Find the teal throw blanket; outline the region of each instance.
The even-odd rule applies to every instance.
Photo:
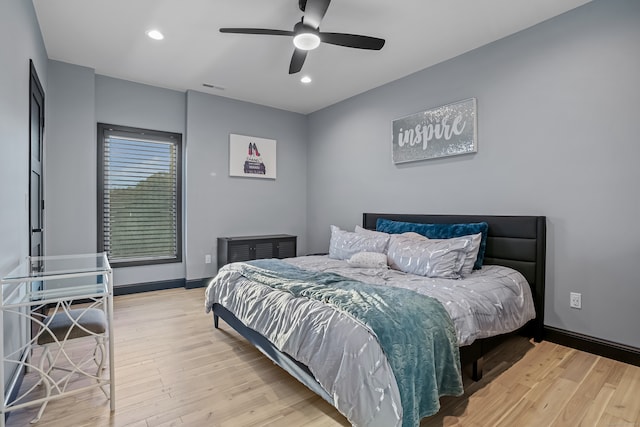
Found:
[[[403,427],[418,427],[421,418],[435,414],[440,407],[439,397],[446,395],[460,396],[463,392],[459,354],[454,326],[447,312],[437,300],[406,289],[367,284],[332,273],[305,270],[280,260],[270,259],[231,264],[225,267],[237,271],[246,278],[281,291],[289,292],[296,297],[304,297],[326,303],[341,311],[349,314],[368,326],[376,335],[394,373],[399,390],[403,409]]]

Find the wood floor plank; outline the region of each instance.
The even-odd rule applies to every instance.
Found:
[[[623,420],[629,423],[635,423],[640,417],[640,393],[638,387],[640,383],[640,369],[633,369],[636,367],[628,366],[604,412],[615,418]]]
[[[597,426],[603,415],[604,411],[615,391],[615,388],[608,384],[605,383],[586,410],[583,417],[577,425],[581,427],[586,427]]]
[[[590,369],[585,370],[580,376],[577,370],[573,378],[580,383],[579,387],[574,394],[565,405],[563,409],[554,422],[552,426],[559,426],[580,425],[601,416],[604,409],[601,401],[596,400],[605,397],[608,401],[610,394],[599,395],[606,385],[606,380],[614,366],[614,361],[580,352],[576,354],[587,355],[582,359],[594,359],[595,361]],[[586,369],[588,365],[584,364],[576,363],[576,365],[580,365],[582,369]]]
[[[176,289],[115,297],[114,306],[114,329],[116,385],[116,412],[110,413],[108,399],[98,390],[51,402],[36,427],[244,427],[299,427],[334,427],[351,425],[337,410],[274,364],[223,322],[219,331],[213,328],[211,314],[204,314],[204,289]],[[560,427],[617,425],[623,427],[640,427],[640,368],[548,342],[535,343],[521,336],[508,339],[485,357],[485,377],[478,383],[464,377],[465,393],[460,397],[442,397],[440,413],[422,420],[421,427],[554,426]],[[37,407],[12,412],[6,427],[25,427],[35,415]],[[89,346],[78,340],[71,353],[79,354]],[[28,375],[23,384],[32,384],[37,380]]]
[[[574,351],[571,356],[563,360],[560,364],[564,369],[562,377],[571,381],[578,383],[582,382],[585,376],[591,369],[598,359],[598,356],[579,351]]]

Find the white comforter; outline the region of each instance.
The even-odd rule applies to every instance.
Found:
[[[304,298],[295,298],[290,294],[251,282],[235,272],[222,268],[207,289],[205,305],[208,313],[214,303],[220,303],[247,326],[265,336],[280,350],[307,365],[320,384],[333,398],[333,404],[354,426],[379,427],[402,426],[402,407],[398,389],[393,372],[373,332],[365,325],[347,314],[335,310],[324,304]],[[434,279],[411,275],[394,270],[350,267],[346,261],[334,260],[323,255],[286,259],[287,262],[306,269],[335,272],[346,277],[370,283],[404,287],[434,297],[442,303],[454,321],[460,345],[471,344],[475,339],[513,331],[535,316],[529,285],[519,272],[504,267],[486,266],[462,280]]]

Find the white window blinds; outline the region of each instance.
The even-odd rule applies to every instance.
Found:
[[[162,262],[181,261],[180,156],[180,135],[149,131],[136,131],[131,128],[110,126],[103,128],[98,140],[102,139],[101,155],[102,165],[98,165],[102,172],[102,190],[99,194],[101,205],[101,236],[102,250],[107,252],[110,262],[116,266],[148,264]]]

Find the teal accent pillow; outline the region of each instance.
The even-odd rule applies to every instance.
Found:
[[[422,235],[430,239],[445,239],[465,236],[480,233],[482,234],[479,251],[473,269],[480,269],[483,264],[484,256],[486,248],[486,243],[488,231],[488,226],[487,222],[471,223],[445,224],[438,224],[416,223],[387,220],[388,219],[378,218],[376,224],[376,231],[392,234],[401,234],[407,232],[414,232]]]

